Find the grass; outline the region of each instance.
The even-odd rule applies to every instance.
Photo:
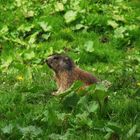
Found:
[[[124,1],[120,2],[114,1],[89,1],[73,1],[59,2],[55,1],[41,1],[33,0],[29,2],[25,0],[21,1],[11,0],[6,1],[0,0],[0,65],[0,139],[4,140],[27,139],[52,139],[65,140],[70,139],[97,140],[106,139],[113,140],[119,138],[123,140],[138,140],[140,136],[140,104],[139,100],[140,82],[140,58],[139,37],[140,33],[139,28],[139,3],[137,0],[133,1]],[[42,65],[42,60],[54,52],[61,52],[65,53],[74,59],[75,63],[82,68],[92,73],[103,80],[108,80],[112,83],[112,87],[106,93],[104,89],[99,89],[99,94],[100,98],[97,101],[93,91],[94,87],[83,92],[87,93],[91,93],[91,95],[82,95],[78,96],[72,93],[77,91],[74,89],[70,90],[69,95],[66,95],[62,98],[58,97],[54,97],[50,94],[57,88],[53,78],[53,73],[46,65]],[[73,10],[77,12],[77,16],[70,23],[66,23],[64,16],[69,10]],[[103,102],[104,93],[108,94],[109,98],[107,104],[103,104],[103,110],[100,111],[99,100]],[[54,11],[56,3],[60,11]],[[111,21],[111,25],[108,25],[108,21]]]

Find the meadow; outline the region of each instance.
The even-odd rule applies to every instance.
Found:
[[[0,0],[0,140],[105,140],[136,140],[140,139],[140,4],[139,0],[49,0]],[[55,97],[50,94],[57,88],[53,77],[53,71],[45,64],[41,62],[53,53],[63,53],[71,57],[78,66],[85,70],[90,72],[101,80],[106,80],[111,82],[111,87],[107,89],[104,85],[100,84],[91,86],[86,89],[79,91],[81,83],[77,81],[66,93],[61,96]],[[108,96],[108,101],[104,103],[104,99]]]

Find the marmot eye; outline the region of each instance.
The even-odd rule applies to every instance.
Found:
[[[60,58],[58,57],[54,57],[54,60],[58,60]]]

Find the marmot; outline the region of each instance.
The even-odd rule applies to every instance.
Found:
[[[74,81],[78,80],[83,82],[85,86],[86,85],[90,85],[98,82],[99,80],[91,74],[90,73],[83,70],[77,67],[70,57],[60,54],[55,54],[50,56],[49,56],[46,61],[46,62],[50,68],[54,70],[55,74],[55,79],[57,84],[58,90],[57,92],[53,93],[53,95],[58,95],[62,93],[70,87],[74,82]]]

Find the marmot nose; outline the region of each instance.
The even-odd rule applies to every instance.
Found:
[[[44,59],[43,61],[45,65],[47,63],[48,65],[48,59]]]
[[[48,63],[49,62],[47,58],[46,60],[43,61],[48,64]]]

